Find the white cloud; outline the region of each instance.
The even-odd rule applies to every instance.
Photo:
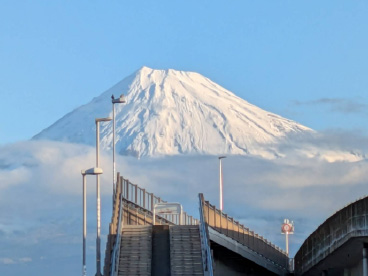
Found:
[[[13,186],[18,185],[24,182],[29,178],[31,174],[30,173],[27,168],[21,167],[20,168],[16,168],[11,170],[0,170],[0,190],[2,190],[10,186]]]
[[[32,262],[32,258],[28,257],[22,257],[24,258],[20,258],[19,261],[21,263],[27,263]]]
[[[5,265],[11,265],[16,263],[13,259],[9,258],[0,258],[0,263],[4,264]]]
[[[21,264],[28,263],[32,262],[32,258],[28,257],[23,257],[16,259],[11,258],[7,257],[5,258],[0,258],[0,263],[4,264],[5,265],[10,265]]]
[[[45,265],[44,258],[46,251],[48,264],[61,259],[68,261],[71,269],[79,266],[81,244],[82,192],[82,179],[80,171],[95,166],[95,151],[94,147],[54,142],[31,141],[0,147],[0,256],[12,256],[0,259],[1,264],[27,263],[27,265]],[[297,154],[285,146],[288,153],[284,158],[273,160],[266,160],[250,157],[230,156],[223,162],[224,180],[224,203],[226,212],[277,245],[283,246],[283,239],[279,234],[280,224],[285,217],[295,220],[298,231],[294,236],[294,253],[302,241],[325,219],[338,209],[363,195],[364,185],[368,176],[368,163],[365,159],[357,162],[328,162],[317,157],[310,158]],[[117,169],[125,178],[168,201],[177,201],[183,204],[185,210],[198,218],[198,193],[202,192],[207,200],[218,206],[218,160],[216,156],[175,156],[163,158],[143,158],[139,160],[131,157],[118,156]],[[101,177],[102,205],[102,238],[106,236],[111,215],[112,165],[110,153],[101,152],[101,163],[104,173]],[[88,262],[93,268],[95,241],[95,177],[88,177],[87,182],[88,187],[87,210],[88,229],[87,244],[89,249]],[[344,139],[340,140],[334,137],[334,148],[345,150],[349,147]],[[318,141],[307,142],[321,146],[328,140],[325,136]],[[364,138],[356,138],[350,142],[356,149]],[[300,148],[305,141],[301,141]]]

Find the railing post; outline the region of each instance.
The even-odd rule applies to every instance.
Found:
[[[235,222],[237,223],[237,240],[240,241],[240,232],[239,221]]]
[[[142,189],[143,195],[143,208],[146,208],[146,190],[144,189]]]
[[[129,200],[129,186],[130,184],[129,180],[126,180],[126,199]]]
[[[187,216],[186,212],[183,212],[182,218],[182,222],[181,220],[180,224],[187,225],[186,221],[188,220],[186,220]]]
[[[220,216],[220,232],[223,233],[222,226],[222,210],[219,210]]]
[[[214,229],[218,228],[217,227],[217,221],[216,220],[217,214],[215,206],[213,206],[214,208],[213,212],[214,210]]]
[[[135,185],[135,202],[138,206],[138,185]]]
[[[124,186],[125,188],[124,184],[125,186],[124,182],[125,184],[125,180],[122,176],[121,179],[121,188],[120,186],[121,190],[121,194],[122,194],[124,198],[125,194],[124,195],[125,191]]]
[[[136,208],[136,225],[139,225],[138,220],[138,208]]]
[[[154,195],[155,194],[151,193],[151,211],[155,210],[154,209]]]
[[[241,241],[242,239],[241,243],[244,245],[250,246],[248,245],[250,244],[247,244],[245,240],[246,239],[245,230],[244,232],[244,227],[245,226],[241,225],[239,227],[239,233],[240,233],[242,234],[241,236]],[[240,231],[241,228],[242,232],[242,233]]]
[[[229,225],[228,221],[229,219],[227,214],[225,214],[226,224],[226,235],[229,236]]]

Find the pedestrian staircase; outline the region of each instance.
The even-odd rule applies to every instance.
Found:
[[[135,275],[139,276],[144,275],[187,275],[203,275],[200,235],[198,225],[185,225],[165,226],[155,226],[154,231],[151,225],[147,226],[137,225],[124,225],[122,230],[119,260],[118,276]],[[169,244],[167,248],[170,252],[162,252],[165,247],[164,242],[165,230],[169,238]],[[152,233],[155,232],[155,242],[152,241]],[[165,264],[166,255],[169,263]],[[154,271],[151,272],[151,267],[155,267]],[[161,237],[156,236],[160,233]],[[151,255],[153,251],[155,256]]]
[[[203,275],[203,271],[201,249],[201,245],[199,229],[198,225],[177,225],[173,226],[170,226],[170,253],[171,275]]]
[[[119,260],[119,269],[118,276],[135,275],[140,276],[147,275],[151,275],[152,244],[152,226],[129,225],[125,225],[122,230],[120,249]]]

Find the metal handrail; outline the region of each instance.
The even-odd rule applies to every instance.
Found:
[[[119,260],[120,250],[121,234],[122,218],[123,206],[122,201],[123,199],[122,186],[123,188],[122,181],[120,181],[120,191],[119,204],[118,221],[116,238],[115,243],[113,248],[113,252],[111,258],[112,258],[111,263],[112,264],[110,272],[110,276],[117,276],[118,274]]]
[[[147,210],[152,212],[154,204],[162,202],[164,203],[166,202],[159,197],[149,192],[145,189],[140,187],[136,184],[131,183],[130,181],[126,179],[124,185],[122,186],[122,190],[123,198],[127,201],[131,202]],[[198,224],[198,220],[189,215],[185,211],[183,217],[184,224]],[[170,219],[165,217],[162,217],[174,223],[175,224],[179,224],[178,217],[180,216],[170,215]]]
[[[261,235],[258,234],[243,225],[238,221],[236,221],[233,217],[229,216],[221,211],[222,210],[217,209],[216,206],[212,205],[208,202],[205,202],[208,207],[218,214],[223,218],[234,224],[234,225],[238,225],[238,227],[243,229],[247,231],[252,236],[268,245],[277,251],[283,254],[284,255],[286,255],[286,251],[269,241]]]
[[[268,240],[241,224],[233,218],[224,213],[211,204],[203,199],[203,211],[209,214],[205,217],[209,227],[211,227],[215,230],[233,239],[247,247],[251,250],[257,252],[257,254],[261,255],[265,258],[273,262],[278,266],[284,269],[288,269],[289,265],[289,259],[285,251],[269,242]],[[211,211],[211,220],[209,216]],[[212,219],[212,213],[214,216]]]
[[[213,276],[213,270],[212,259],[211,250],[209,244],[209,240],[208,229],[206,226],[206,222],[204,218],[203,201],[203,194],[199,194],[199,206],[200,220],[200,224],[199,224],[202,253],[202,262],[204,274],[205,275]]]

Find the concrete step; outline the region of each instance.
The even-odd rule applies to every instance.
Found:
[[[170,226],[170,255],[171,271],[171,275],[203,275],[202,259],[201,250],[201,244],[199,230],[199,226],[195,225],[181,226],[177,225],[175,226]]]
[[[123,226],[121,239],[121,243],[119,259],[119,270],[118,275],[124,276],[129,275],[151,275],[152,243],[152,226],[142,226],[130,225],[128,226]]]

